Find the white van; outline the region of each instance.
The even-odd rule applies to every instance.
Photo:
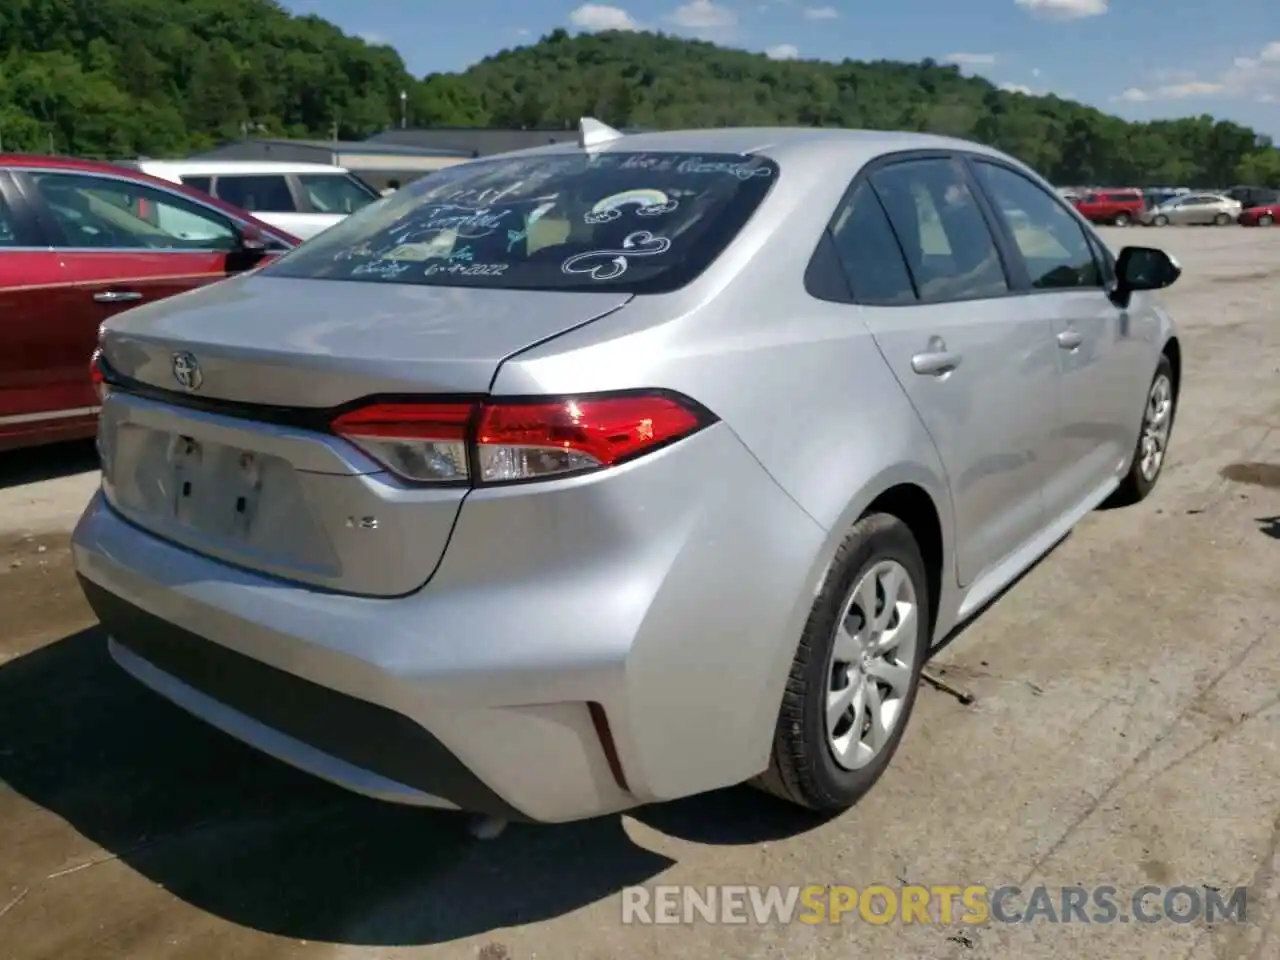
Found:
[[[350,213],[380,199],[379,194],[344,168],[322,164],[254,161],[142,160],[125,164],[152,176],[198,189],[253,214],[260,220],[305,240],[338,222]]]

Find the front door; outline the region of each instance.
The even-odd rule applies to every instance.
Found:
[[[1059,375],[1061,421],[1055,426],[1048,452],[1048,476],[1045,487],[1045,505],[1049,520],[1058,519],[1091,504],[1101,490],[1116,479],[1118,464],[1125,460],[1133,442],[1132,428],[1120,414],[1127,409],[1127,356],[1134,346],[1127,314],[1116,307],[1106,294],[1107,265],[1099,260],[1083,226],[1058,198],[1019,172],[1001,164],[975,159],[972,168],[1019,256],[1029,294],[1024,300],[1028,310],[1051,324]]]
[[[915,289],[916,303],[908,308],[868,307],[863,313],[870,330],[934,440],[948,475],[954,507],[957,576],[961,586],[970,584],[1035,536],[1045,523],[1042,489],[1046,476],[1052,432],[1058,421],[1057,362],[1051,325],[1043,316],[1028,314],[1024,297],[1011,295],[1011,285],[988,221],[973,195],[967,173],[959,160],[945,157],[905,160],[878,169],[869,177],[903,250]]]
[[[50,227],[65,286],[63,301],[65,312],[58,320],[57,357],[53,358],[51,375],[71,388],[87,389],[87,361],[96,345],[99,324],[117,312],[159,300],[225,278],[239,244],[237,228],[230,219],[182,196],[123,177],[65,171],[29,171],[20,178],[27,196]]]
[[[96,403],[88,382],[87,353],[79,370],[81,389],[70,388],[58,379],[57,370],[60,363],[59,320],[66,306],[62,266],[6,171],[0,169],[0,450],[9,448],[81,423],[91,423]]]

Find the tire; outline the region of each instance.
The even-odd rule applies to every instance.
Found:
[[[1257,225],[1261,227],[1267,227],[1273,225],[1274,219],[1271,215],[1265,214],[1258,217]]]
[[[1214,224],[1218,226],[1224,226],[1232,224],[1232,219],[1227,213],[1220,213],[1214,217]]]
[[[808,619],[792,665],[777,722],[770,766],[753,784],[781,798],[819,812],[834,813],[848,809],[874,785],[889,764],[904,734],[918,690],[921,671],[928,654],[931,631],[931,600],[924,561],[912,533],[900,519],[887,514],[871,514],[856,523],[839,548]],[[837,627],[857,624],[861,605],[852,592],[863,583],[872,583],[877,603],[885,603],[881,579],[872,579],[878,570],[900,572],[907,587],[896,594],[903,603],[914,597],[914,612],[897,603],[884,636],[897,632],[897,641],[882,662],[896,677],[897,685],[889,698],[880,689],[880,682],[861,672],[853,661],[841,662],[840,655],[852,649],[836,642]],[[852,710],[858,705],[857,697],[834,729],[828,729],[827,698],[835,690],[851,691],[860,687],[897,706],[886,736],[869,754],[850,731]],[[843,761],[838,756],[838,744],[850,745]],[[866,711],[860,714],[860,728],[866,724]],[[867,632],[859,628],[856,635],[865,638]],[[873,671],[884,674],[884,667],[873,667]],[[898,611],[908,609],[905,619]]]
[[[1131,220],[1130,216],[1126,213],[1121,212],[1115,215],[1112,221],[1112,225],[1116,227],[1124,227],[1128,226]]]
[[[1109,500],[1109,506],[1121,506],[1132,505],[1145,499],[1156,486],[1167,458],[1167,449],[1171,437],[1177,410],[1177,398],[1174,392],[1172,366],[1167,355],[1162,355],[1144,401],[1143,416],[1131,464],[1119,487]],[[1153,471],[1144,468],[1144,453],[1153,412],[1153,401],[1163,380],[1167,394],[1167,407],[1164,418],[1164,427],[1159,456]]]
[[[1152,221],[1152,226],[1162,227],[1167,226],[1169,222],[1168,217],[1164,215],[1157,215]]]

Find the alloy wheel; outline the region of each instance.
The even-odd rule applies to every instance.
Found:
[[[1147,399],[1142,428],[1140,456],[1140,471],[1145,481],[1153,482],[1162,466],[1170,434],[1173,408],[1172,386],[1168,377],[1161,373],[1154,381]]]
[[[826,707],[826,727],[829,747],[836,762],[846,770],[862,769],[880,754],[901,718],[912,689],[919,631],[916,621],[920,614],[916,588],[907,570],[897,561],[886,560],[876,564],[862,576],[845,599],[833,644]]]

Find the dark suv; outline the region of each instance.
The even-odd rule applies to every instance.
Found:
[[[1225,196],[1238,201],[1245,210],[1252,208],[1273,205],[1280,202],[1280,191],[1266,187],[1241,185],[1233,187],[1225,193]]]

